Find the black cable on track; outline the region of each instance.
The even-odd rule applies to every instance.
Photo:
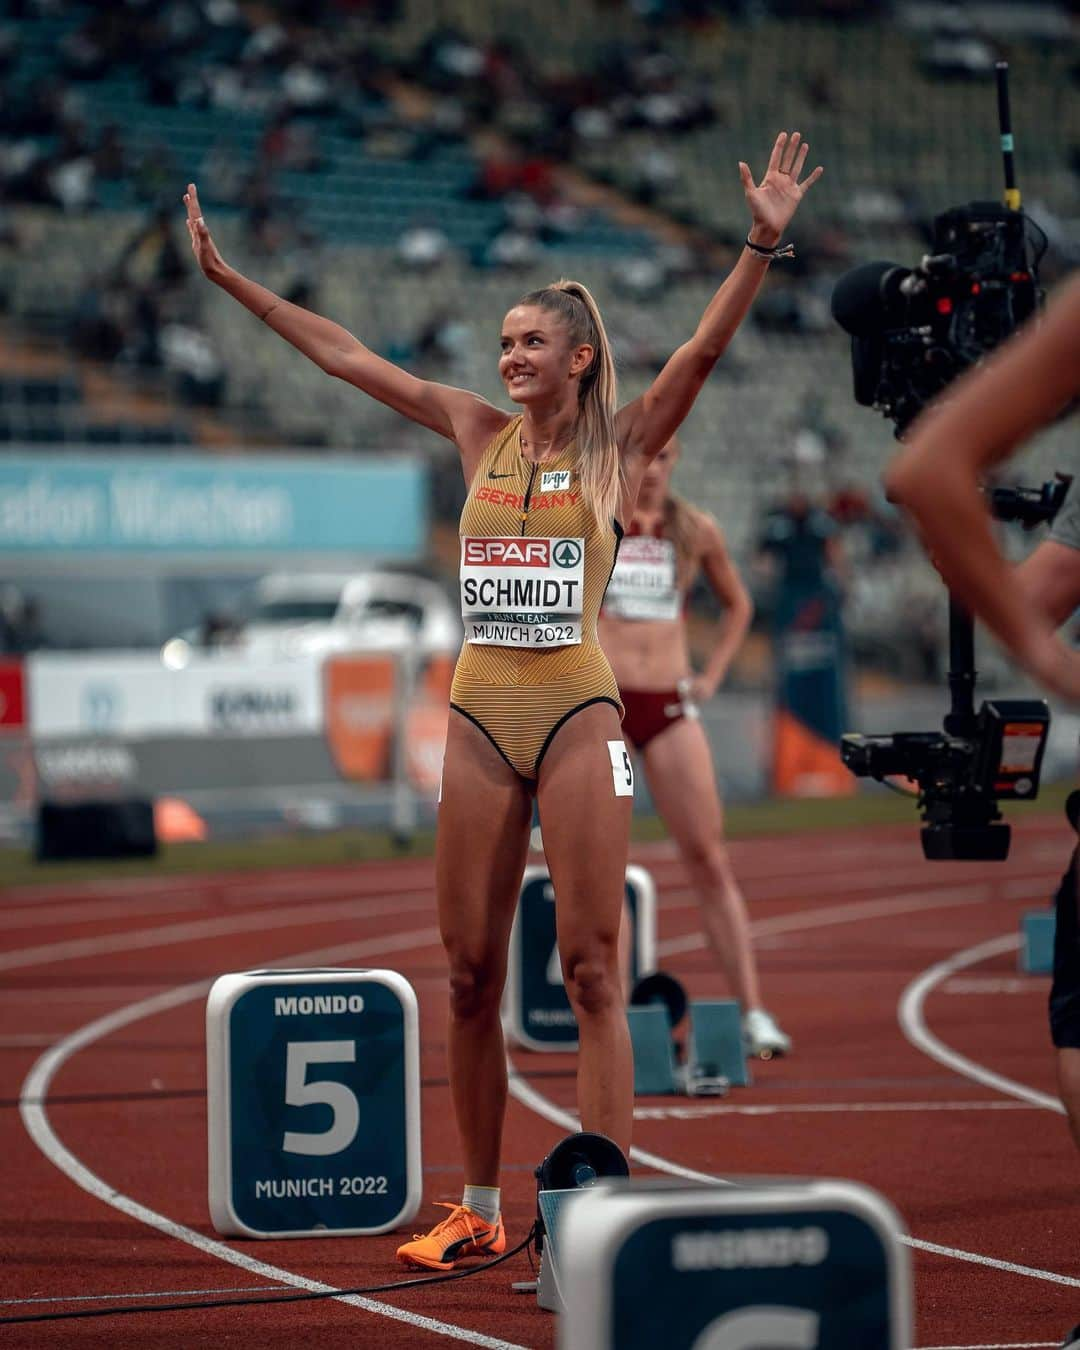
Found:
[[[460,1280],[494,1268],[517,1255],[531,1244],[537,1234],[538,1224],[534,1224],[524,1239],[516,1246],[495,1258],[463,1270],[362,1287],[300,1292],[283,1294],[275,1293],[245,1299],[220,1299],[161,1304],[122,1305],[109,1308],[83,1309],[57,1313],[27,1314],[0,1318],[0,1325],[38,1323],[134,1314],[159,1314],[193,1309],[198,1310],[291,1303],[401,1291],[423,1286]]]

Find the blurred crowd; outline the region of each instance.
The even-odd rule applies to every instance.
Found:
[[[392,40],[407,0],[281,0],[255,5],[233,0],[118,0],[91,6],[60,0],[8,0],[0,19],[0,249],[21,247],[15,206],[27,204],[76,215],[124,203],[142,218],[87,268],[68,327],[75,353],[135,370],[164,373],[184,404],[215,408],[226,402],[227,365],[201,319],[178,208],[182,158],[167,144],[135,136],[119,116],[103,120],[94,96],[97,82],[134,79],[145,109],[198,111],[216,129],[200,166],[208,200],[238,219],[247,256],[288,260],[292,276],[286,298],[313,304],[321,238],[293,175],[334,176],[334,145],[343,139],[374,158],[423,166],[454,150],[474,169],[461,188],[462,200],[490,207],[490,230],[464,257],[473,267],[511,271],[533,267],[551,245],[573,242],[589,213],[569,171],[585,164],[593,181],[618,161],[618,200],[665,222],[650,246],[607,259],[605,268],[622,293],[644,307],[683,280],[716,275],[742,242],[707,220],[664,215],[667,192],[685,168],[679,142],[735,122],[734,98],[674,54],[670,36],[713,24],[799,14],[856,24],[894,9],[888,0],[595,0],[599,10],[638,18],[634,40],[612,38],[572,64],[547,60],[527,42],[506,37],[485,39],[445,22],[406,49]],[[850,232],[863,227],[925,231],[928,214],[917,187],[868,176],[839,218],[821,210],[800,223],[799,255],[758,299],[751,322],[779,338],[812,340],[832,328],[828,299],[831,280],[853,260]],[[899,545],[894,521],[845,471],[843,442],[812,408],[789,435],[793,474],[824,466],[824,487],[811,502],[841,535],[861,577],[883,574]],[[986,79],[999,53],[960,6],[928,0],[922,62],[940,79]],[[433,286],[430,308],[415,327],[395,335],[384,354],[435,378],[453,378],[468,353],[469,331]],[[393,243],[401,270],[432,277],[456,249],[444,220],[433,213],[403,214]],[[623,371],[655,372],[669,354],[641,328],[621,330],[616,317],[612,335]],[[75,16],[44,65],[26,61],[23,18]],[[802,105],[836,113],[836,82],[810,65],[796,75]],[[229,125],[238,117],[259,127],[253,147],[241,149]],[[936,672],[939,635],[928,617],[923,666]],[[718,380],[739,377],[737,349],[717,369]],[[863,586],[868,619],[882,597]],[[1063,258],[1070,246],[1064,226],[1055,241]],[[1071,168],[1080,175],[1080,135]]]
[[[290,0],[255,6],[232,0],[118,0],[86,10],[62,0],[12,0],[0,29],[0,240],[5,239],[4,207],[25,201],[75,213],[95,208],[121,182],[148,212],[174,205],[181,173],[167,144],[130,148],[123,126],[88,116],[96,81],[135,74],[147,108],[186,108],[219,114],[222,130],[201,167],[210,202],[240,211],[253,252],[303,254],[319,245],[301,194],[288,191],[282,176],[332,168],[324,144],[327,127],[377,156],[421,163],[447,146],[469,146],[477,167],[464,197],[493,206],[490,233],[468,256],[475,266],[511,269],[533,266],[548,245],[572,240],[584,213],[562,170],[586,162],[593,177],[604,177],[605,149],[619,165],[619,190],[642,206],[663,208],[667,191],[685,170],[675,151],[679,138],[728,121],[733,111],[700,70],[676,58],[667,40],[674,31],[738,18],[751,23],[773,15],[808,15],[858,23],[893,6],[881,0],[598,0],[601,9],[628,11],[641,20],[637,39],[607,41],[573,64],[546,62],[523,42],[504,37],[482,40],[448,23],[434,28],[407,54],[386,39],[404,9],[403,0]],[[820,212],[801,227],[799,258],[755,311],[754,322],[773,333],[811,337],[828,327],[827,296],[814,278],[835,272],[852,255],[848,227],[926,227],[927,209],[913,185],[872,181],[855,191],[844,220]],[[151,363],[173,349],[211,402],[216,381],[208,354],[188,333],[162,334],[176,316],[159,314],[152,289],[132,286],[127,258],[96,284],[77,325],[81,340],[96,329],[108,350]],[[683,219],[680,240],[615,264],[620,286],[644,303],[680,277],[716,269],[717,247],[739,243],[705,220]],[[923,60],[939,77],[984,78],[999,54],[959,6],[924,5],[937,18],[927,28]],[[23,72],[21,16],[72,14],[86,16],[63,33],[49,70]],[[437,219],[403,219],[397,245],[401,266],[422,270],[437,267],[452,247]],[[175,282],[164,225],[152,224],[130,258],[161,245],[154,266],[165,297]],[[800,74],[802,103],[825,108],[836,99],[835,82],[811,66]],[[258,117],[262,130],[253,155],[240,154],[228,133],[229,117]],[[416,334],[417,346],[431,350],[431,338]]]

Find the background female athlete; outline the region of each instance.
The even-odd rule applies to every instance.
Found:
[[[609,1135],[624,1151],[629,1150],[633,1107],[631,1051],[618,970],[618,940],[632,800],[615,684],[596,644],[595,618],[574,591],[576,612],[545,625],[536,610],[477,618],[472,598],[507,580],[493,556],[502,542],[528,536],[552,544],[545,580],[554,583],[583,557],[585,592],[600,560],[613,561],[616,521],[629,521],[644,471],[678,428],[752,302],[784,229],[820,168],[800,182],[808,150],[798,134],[780,133],[759,184],[743,162],[738,168],[752,220],[746,248],[706,309],[694,334],[674,353],[645,394],[617,410],[614,366],[600,315],[586,288],[571,282],[532,293],[506,314],[499,339],[499,371],[509,398],[523,410],[517,418],[471,393],[418,378],[376,355],[343,328],[274,294],[224,263],[210,236],[193,184],[184,195],[193,250],[202,272],[328,373],[346,381],[456,444],[470,493],[463,514],[462,596],[467,638],[456,674],[445,756],[436,847],[437,904],[450,969],[449,1075],[465,1167],[463,1202],[429,1233],[398,1249],[403,1262],[447,1270],[461,1257],[504,1250],[498,1179],[507,1087],[500,1009],[510,929],[526,857],[533,797],[538,802],[557,905],[559,943],[565,986],[579,1025],[578,1106],[582,1128]],[[523,745],[507,743],[500,725],[515,718],[514,737],[548,717],[546,669],[571,686],[588,666],[592,688],[578,688],[564,718],[547,727],[530,767]],[[514,651],[523,627],[544,641],[569,626],[580,660],[559,644]],[[564,512],[558,538],[546,534],[539,502],[545,473],[553,475],[548,510]]]
[[[709,941],[743,1010],[743,1029],[747,1052],[763,1058],[790,1053],[792,1042],[762,1005],[745,903],[724,845],[722,808],[709,747],[697,706],[711,698],[723,680],[753,618],[752,604],[715,521],[670,491],[669,482],[680,451],[674,438],[649,464],[605,600],[599,629],[601,642],[614,671],[625,710],[622,732],[642,758],[655,807],[675,840],[698,894]],[[701,674],[692,675],[684,615],[687,593],[701,572],[725,609],[722,629]]]

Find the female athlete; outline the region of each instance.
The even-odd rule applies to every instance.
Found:
[[[526,295],[502,320],[497,366],[509,399],[522,410],[515,416],[471,393],[420,379],[379,357],[339,325],[292,304],[227,265],[213,243],[192,184],[184,196],[193,251],[203,273],[324,370],[452,441],[460,452],[468,493],[461,519],[461,592],[465,639],[453,681],[436,844],[437,906],[450,972],[448,1051],[451,1092],[464,1161],[466,1186],[462,1200],[435,1229],[398,1249],[403,1263],[446,1271],[464,1256],[495,1254],[505,1249],[498,1182],[507,1082],[500,1011],[510,929],[526,857],[533,797],[538,801],[557,906],[560,955],[567,992],[579,1024],[578,1109],[583,1129],[602,1133],[629,1150],[632,1114],[632,1058],[619,976],[618,941],[632,797],[632,771],[622,738],[618,689],[596,638],[597,617],[624,520],[629,521],[645,468],[672,437],[753,301],[785,228],[820,168],[801,181],[808,149],[798,133],[780,133],[761,182],[738,166],[752,221],[745,247],[696,327],[642,396],[617,409],[614,364],[599,311],[584,285],[563,281]]]
[[[600,642],[614,672],[624,707],[623,734],[641,757],[656,808],[675,839],[698,894],[709,941],[743,1010],[743,1035],[747,1053],[763,1058],[790,1053],[791,1041],[761,1004],[758,976],[751,943],[746,906],[724,845],[722,809],[707,739],[699,719],[699,705],[711,698],[722,682],[751,622],[752,604],[714,519],[670,491],[669,481],[679,453],[674,437],[649,463],[606,596],[599,626]],[[701,572],[726,610],[722,632],[700,676],[691,674],[684,615],[687,594]]]

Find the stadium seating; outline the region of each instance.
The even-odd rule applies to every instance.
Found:
[[[176,199],[177,235],[183,241],[179,196],[188,179],[198,180],[215,236],[228,260],[278,291],[310,280],[314,307],[338,320],[377,351],[505,403],[496,373],[498,320],[518,295],[561,274],[582,278],[598,295],[619,357],[625,398],[643,390],[657,364],[690,334],[722,274],[671,280],[645,303],[635,297],[620,276],[620,264],[656,249],[646,226],[590,205],[564,239],[546,242],[536,264],[509,272],[475,267],[476,256],[500,225],[502,205],[470,195],[479,160],[469,136],[445,140],[419,158],[390,154],[377,137],[365,137],[354,110],[311,119],[317,168],[276,172],[275,193],[305,222],[312,242],[269,253],[254,241],[233,194],[218,194],[217,165],[251,169],[267,125],[265,113],[152,104],[134,63],[118,63],[100,78],[71,83],[91,135],[118,124],[131,162],[151,163]],[[684,77],[707,87],[719,111],[713,124],[676,135],[629,128],[613,142],[573,143],[578,168],[632,193],[637,155],[659,144],[677,163],[676,181],[658,204],[668,216],[737,240],[746,221],[735,163],[743,157],[759,168],[780,125],[803,128],[827,171],[794,232],[800,243],[835,225],[847,242],[851,262],[875,255],[916,262],[922,243],[909,222],[971,197],[999,198],[1001,180],[992,83],[931,77],[924,63],[926,33],[880,22],[844,24],[792,18],[651,29],[626,6],[552,0],[540,10],[515,9],[511,20],[497,0],[440,0],[440,18],[468,35],[513,37],[541,80],[606,59],[615,44],[660,39]],[[809,338],[746,323],[703,392],[685,428],[680,488],[716,513],[741,561],[751,556],[762,512],[798,471],[812,489],[843,477],[874,485],[893,444],[888,423],[853,403],[846,340],[826,319],[830,282],[849,262],[820,262],[796,281],[775,267],[766,294],[792,287],[823,323]],[[416,447],[442,459],[448,447],[343,384],[328,380],[221,293],[193,277],[184,296],[221,353],[227,369],[226,412],[256,421],[282,444],[323,445],[344,452]],[[96,182],[98,209],[68,214],[34,205],[16,209],[19,247],[0,245],[0,292],[16,321],[62,334],[88,282],[121,253],[154,203],[133,174]],[[1009,41],[1018,166],[1026,200],[1076,205],[1078,181],[1069,166],[1070,45],[1020,38]],[[0,441],[133,441],[139,432],[78,417],[78,385],[59,380],[46,387],[0,384]],[[60,40],[87,17],[91,7],[71,5],[17,21],[22,48],[12,82],[19,88],[54,71]],[[408,70],[430,29],[428,6],[406,3],[377,37],[385,57]],[[394,251],[401,231],[413,221],[436,222],[449,239],[450,253],[431,271],[409,271]],[[860,599],[868,625],[909,584],[901,568],[875,578]],[[1026,464],[1031,477],[1064,462],[1067,432],[1057,427],[1040,438]],[[418,334],[449,316],[460,329],[438,361],[415,355]],[[830,449],[823,462],[797,449],[808,423],[828,428]],[[145,443],[188,437],[184,417],[142,432]]]

